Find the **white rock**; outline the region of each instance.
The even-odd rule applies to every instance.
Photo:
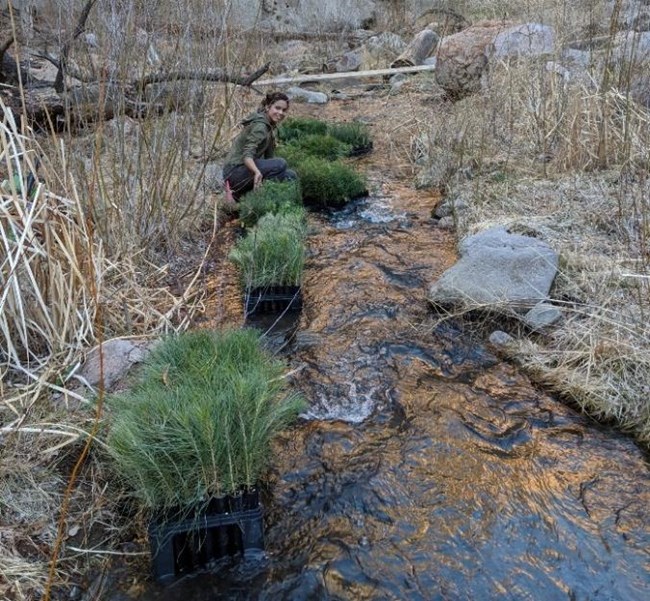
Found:
[[[298,87],[291,87],[286,92],[290,99],[295,100],[301,100],[308,103],[317,104],[324,104],[328,102],[328,97],[325,93],[313,91]]]

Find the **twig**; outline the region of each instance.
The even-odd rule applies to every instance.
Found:
[[[124,552],[107,550],[93,549],[84,549],[71,546],[67,545],[67,549],[74,552],[81,553],[103,555],[128,556],[139,556],[148,555],[150,552]]]

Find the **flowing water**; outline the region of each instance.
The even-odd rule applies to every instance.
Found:
[[[285,600],[514,600],[635,601],[650,598],[650,486],[646,459],[632,440],[594,423],[534,387],[516,369],[498,360],[490,351],[449,322],[435,323],[425,300],[427,285],[452,263],[449,241],[428,218],[433,200],[415,202],[407,193],[397,194],[386,188],[377,196],[356,203],[336,215],[311,217],[309,261],[304,289],[304,307],[295,331],[277,336],[296,371],[292,378],[311,403],[308,413],[276,446],[272,477],[265,495],[267,557],[254,563],[225,560],[215,573],[184,578],[166,589],[152,587],[141,599],[197,601],[218,599]]]

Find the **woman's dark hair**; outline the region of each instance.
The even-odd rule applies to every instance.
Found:
[[[268,92],[261,103],[261,109],[263,110],[269,107],[278,101],[285,101],[288,105],[290,101],[288,96],[284,93],[280,92]]]

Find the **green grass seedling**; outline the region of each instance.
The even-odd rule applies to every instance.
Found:
[[[279,215],[268,214],[261,218],[256,226],[243,238],[238,242],[229,255],[231,260],[239,267],[242,284],[246,289],[263,288],[273,286],[298,286],[302,279],[305,256],[305,226],[304,213],[295,213]]]
[[[253,227],[261,217],[269,213],[276,214],[299,213],[302,206],[302,199],[299,182],[284,182],[266,181],[261,187],[246,194],[239,203],[239,217],[242,224],[248,228]]]
[[[371,148],[372,142],[372,138],[367,125],[357,121],[348,123],[334,124],[329,126],[328,131],[328,135],[342,142],[350,147],[348,154]]]
[[[278,131],[278,136],[281,141],[287,142],[310,135],[326,135],[328,131],[328,123],[319,120],[307,117],[290,117],[283,122]]]
[[[303,201],[307,204],[322,207],[340,207],[350,200],[367,194],[367,187],[365,179],[353,169],[339,161],[332,162],[316,158],[306,158],[295,167],[300,178],[303,196]]]
[[[137,385],[129,392],[109,397],[110,430],[107,443],[119,473],[146,507],[163,511],[188,511],[202,506],[213,496],[231,494],[257,483],[268,466],[271,439],[292,421],[303,407],[301,398],[288,390],[282,376],[286,366],[262,349],[258,332],[250,329],[215,332],[199,331],[168,338],[154,350]]]
[[[294,165],[306,156],[311,156],[328,160],[335,160],[349,155],[352,150],[352,146],[330,135],[310,135],[294,140],[279,150],[279,154],[283,155],[290,165]]]

